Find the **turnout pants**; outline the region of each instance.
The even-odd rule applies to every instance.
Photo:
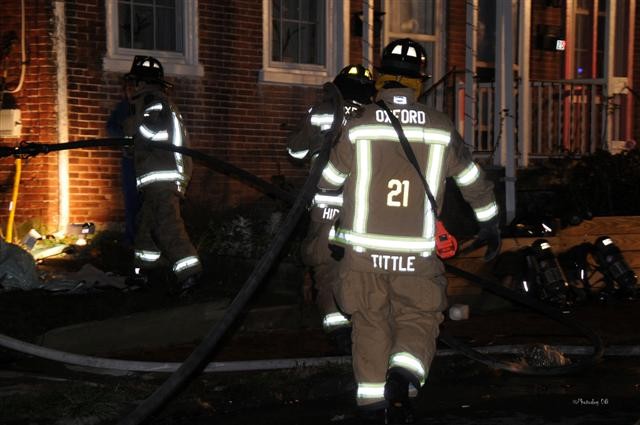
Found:
[[[442,311],[446,308],[446,277],[441,274],[433,276],[415,276],[411,275],[370,273],[348,270],[340,272],[337,300],[344,312],[351,315],[353,348],[353,370],[358,387],[357,404],[361,407],[376,407],[384,403],[384,386],[388,369],[399,367],[408,375],[416,388],[423,384],[436,351],[436,342],[443,317]]]
[[[348,318],[343,315],[336,303],[336,299],[334,292],[338,277],[338,267],[339,263],[332,259],[330,259],[325,263],[317,265],[312,268],[313,277],[317,291],[316,298],[316,304],[323,318],[323,329],[327,332],[331,332],[337,329],[350,326],[350,322]]]
[[[323,328],[327,333],[350,325],[349,319],[342,314],[335,301],[334,291],[338,277],[339,262],[332,258],[328,245],[328,234],[333,225],[331,221],[321,220],[316,220],[312,219],[302,247],[302,255],[304,263],[310,267],[312,276],[316,291],[316,304],[323,318]]]
[[[201,272],[202,268],[197,256],[196,250],[192,244],[186,231],[180,212],[180,206],[181,196],[172,188],[167,188],[164,184],[146,186],[142,192],[142,203],[138,215],[136,236],[134,244],[135,254],[135,265],[144,269],[152,267],[163,257],[170,263],[178,282]]]

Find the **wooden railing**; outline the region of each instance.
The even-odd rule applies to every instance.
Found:
[[[580,155],[592,153],[599,149],[615,151],[617,141],[622,141],[628,93],[608,95],[605,81],[601,78],[591,80],[531,80],[530,85],[530,133],[528,138],[518,137],[520,133],[518,126],[519,111],[503,111],[500,115],[510,113],[515,117],[516,129],[516,154],[520,159],[524,153],[531,159],[570,155]],[[475,155],[481,157],[492,156],[496,148],[496,140],[504,123],[503,117],[496,118],[493,99],[494,91],[494,83],[476,83],[475,90],[473,139],[471,143]],[[464,86],[459,80],[460,72],[453,69],[435,83],[423,96],[423,102],[448,114],[454,122],[459,123],[458,128],[462,134],[462,104],[459,100],[464,98]],[[518,81],[514,87],[515,96],[518,97]]]

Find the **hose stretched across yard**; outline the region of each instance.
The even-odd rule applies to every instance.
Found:
[[[316,190],[317,182],[328,159],[330,150],[342,124],[344,111],[340,94],[333,84],[327,83],[324,88],[326,96],[333,99],[336,113],[331,130],[327,133],[318,157],[315,161],[307,179],[297,197],[239,168],[210,156],[188,148],[157,144],[150,147],[176,151],[194,157],[220,172],[240,179],[264,192],[293,204],[286,217],[280,230],[273,239],[270,246],[230,305],[224,317],[205,337],[201,343],[182,364],[162,364],[159,371],[173,370],[172,375],[153,393],[118,424],[123,425],[135,425],[143,423],[156,413],[173,397],[203,370],[207,370],[207,361],[219,341],[240,313],[276,260],[303,212],[309,204]],[[528,374],[557,374],[573,372],[596,363],[604,355],[604,348],[600,337],[576,321],[557,310],[509,289],[445,263],[447,271],[460,276],[498,295],[531,308],[579,332],[591,341],[593,348],[590,353],[583,347],[578,351],[589,356],[582,361],[565,366],[547,369],[533,368],[514,363],[496,361],[488,356],[491,350],[474,349],[446,334],[441,334],[440,340],[461,353],[490,367]],[[102,146],[124,146],[133,143],[127,139],[100,139],[49,145],[25,144],[17,148],[0,148],[0,157],[14,155],[28,156],[60,150]],[[156,367],[146,362],[133,362],[94,358],[63,353],[61,361],[72,363],[79,362],[84,366],[132,370],[141,370],[146,367]],[[46,357],[50,352],[45,355],[16,340],[0,335],[0,345],[16,350]],[[307,359],[293,359],[278,365],[309,365],[314,362]],[[249,366],[239,365],[244,370],[249,367],[264,368],[265,364]],[[325,358],[319,362],[330,362]],[[506,352],[517,348],[509,347]],[[112,362],[129,362],[125,364]]]
[[[9,349],[29,355],[53,361],[92,369],[111,370],[140,373],[172,373],[178,370],[182,362],[138,361],[97,357],[66,352],[30,343],[0,334],[0,346]],[[321,357],[270,359],[239,361],[209,362],[201,372],[205,373],[262,371],[333,365],[351,364],[351,356],[325,356]],[[474,347],[474,352],[483,355],[524,355],[531,346],[526,344],[513,344],[511,345],[494,345],[478,347]],[[604,356],[613,357],[625,357],[640,356],[640,346],[636,345],[629,346],[609,346],[604,352]],[[573,345],[554,345],[553,348],[566,355],[591,355],[593,351],[593,346]],[[435,357],[446,357],[458,355],[468,355],[457,348],[455,349],[438,349]],[[522,369],[516,369],[512,372],[521,373]],[[494,364],[494,360],[488,359]]]

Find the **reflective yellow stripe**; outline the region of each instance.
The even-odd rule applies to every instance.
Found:
[[[365,139],[373,141],[383,140],[388,141],[395,141],[399,142],[399,138],[397,133],[394,128],[388,125],[363,125],[352,128],[349,132],[349,138],[352,143],[356,143],[358,140]],[[450,133],[446,131],[433,129],[424,129],[423,127],[407,126],[402,128],[407,139],[411,142],[447,145],[450,143]]]
[[[396,353],[390,356],[389,364],[389,368],[396,367],[400,367],[409,371],[418,377],[421,385],[424,384],[426,374],[425,369],[421,361],[411,354],[407,352],[399,352],[401,353]]]
[[[173,138],[172,142],[174,146],[182,146],[183,144],[182,134],[180,122],[176,114],[172,112],[173,130]],[[176,152],[174,152],[174,159],[175,157],[177,171],[181,174],[184,174],[184,167],[183,154]]]
[[[147,107],[144,111],[144,113],[147,113],[153,111],[160,111],[164,108],[163,107],[162,103],[156,103]]]
[[[454,178],[456,182],[459,186],[468,186],[472,184],[477,181],[480,175],[480,171],[476,164],[472,162],[460,173],[456,176]]]
[[[328,182],[332,185],[338,187],[342,186],[342,185],[346,179],[347,175],[343,173],[336,169],[331,162],[328,162],[324,169],[322,173],[322,177]]]
[[[169,171],[156,171],[147,173],[141,176],[136,179],[137,187],[140,188],[152,183],[161,182],[182,182],[185,180],[185,176],[181,174],[176,171],[171,170]]]
[[[371,159],[371,142],[368,140],[358,140],[356,147],[357,154],[356,159],[357,176],[355,186],[355,193],[354,212],[352,228],[354,232],[365,233],[367,229],[367,224],[369,201],[369,192],[372,174]]]
[[[157,261],[161,256],[161,252],[157,251],[141,250],[135,250],[134,253],[134,257],[139,260],[145,262],[149,262],[149,263]]]
[[[195,256],[191,256],[179,260],[174,263],[173,268],[173,272],[176,273],[183,271],[187,269],[192,268],[199,265],[200,264],[199,259]]]
[[[358,383],[357,394],[358,399],[384,399],[384,392],[385,382],[379,383]]]
[[[428,184],[433,196],[437,196],[442,176],[442,172],[445,150],[445,146],[438,144],[430,144],[427,168],[425,175]],[[435,236],[435,215],[434,211],[435,206],[432,207],[425,192],[425,205],[423,231],[423,237],[432,240]],[[434,137],[438,134],[431,132],[429,137]],[[425,132],[425,143],[427,140],[427,136]]]
[[[483,222],[488,221],[498,215],[498,207],[495,202],[491,202],[491,203],[485,206],[480,208],[474,209],[474,212],[478,221]]]
[[[140,125],[139,130],[142,136],[148,140],[157,141],[164,141],[168,140],[168,132],[165,130],[154,132],[144,125]]]
[[[377,249],[390,252],[421,253],[430,254],[435,247],[435,239],[431,239],[415,237],[387,236],[383,235],[364,233],[359,233],[339,228],[335,235],[334,239],[349,245],[362,247],[370,249]]]
[[[444,130],[432,129],[424,129],[424,137],[425,143],[430,144],[437,144],[448,145],[450,142],[451,136],[450,132]]]
[[[336,313],[331,313],[326,315],[323,320],[323,327],[326,329],[334,328],[343,326],[347,326],[351,323],[349,319],[339,312],[334,312]]]
[[[304,159],[308,154],[309,153],[309,149],[297,151],[294,151],[289,148],[287,148],[288,154],[292,157],[298,159]]]
[[[334,206],[343,206],[343,197],[342,193],[334,195],[323,194],[318,192],[314,197],[313,204],[319,207]]]
[[[310,121],[312,125],[319,127],[323,130],[330,128],[333,122],[334,118],[333,114],[312,114]]]

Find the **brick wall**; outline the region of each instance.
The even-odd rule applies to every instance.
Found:
[[[307,168],[293,165],[284,151],[286,134],[316,97],[318,90],[313,88],[259,83],[259,71],[262,65],[262,4],[255,0],[235,0],[231,2],[199,1],[199,52],[205,75],[201,78],[169,78],[175,85],[173,96],[184,117],[194,148],[241,167],[267,180],[279,175],[296,184],[304,178]],[[105,122],[111,109],[120,98],[120,75],[103,71],[102,60],[105,53],[105,2],[100,0],[88,0],[80,2],[66,2],[69,132],[69,140],[105,137]],[[27,73],[23,90],[15,96],[23,116],[23,139],[45,142],[57,142],[55,59],[52,36],[54,32],[53,0],[26,0],[28,60]],[[116,149],[101,149],[70,151],[71,222],[93,221],[101,225],[122,222],[123,210],[120,183],[120,152]],[[47,219],[50,224],[58,224],[57,154],[30,158],[25,164],[16,218],[17,223]],[[234,205],[259,198],[261,194],[247,185],[196,163],[193,183],[189,190],[190,203],[207,209]],[[447,67],[464,67],[465,21],[465,0],[449,0],[447,4]],[[532,78],[561,78],[563,66],[562,53],[548,52],[532,49]],[[6,210],[11,194],[13,159],[0,159],[0,225],[5,228]],[[0,17],[0,34],[11,29],[19,33],[20,0],[4,0]],[[563,25],[562,8],[545,8],[542,1],[534,1],[533,20],[535,24]],[[15,46],[5,67],[11,82],[19,77],[19,46]],[[350,62],[359,62],[361,57],[361,37],[352,37]],[[352,12],[361,11],[360,0],[351,0]],[[21,139],[2,139],[3,146],[16,144]],[[636,53],[635,63],[640,64],[640,53]],[[640,72],[635,72],[636,87],[640,76]]]
[[[262,2],[247,0],[230,2],[199,2],[200,39],[199,52],[205,75],[201,78],[167,78],[175,84],[173,97],[184,117],[194,148],[241,167],[267,180],[279,174],[291,181],[303,179],[307,168],[291,164],[284,148],[286,134],[316,97],[318,89],[259,83],[258,73],[262,65]],[[106,137],[105,123],[110,111],[120,98],[120,75],[102,71],[102,60],[106,51],[104,1],[66,2],[69,140],[76,140]],[[23,111],[23,137],[31,140],[57,142],[55,103],[56,89],[52,42],[53,20],[52,1],[27,1],[29,64],[24,91],[17,97]],[[120,153],[118,149],[101,148],[70,151],[70,222],[94,221],[103,227],[123,220],[123,207],[120,184]],[[31,219],[48,218],[52,225],[58,221],[57,163],[55,154],[29,160],[25,167],[16,224]],[[190,202],[206,208],[226,206],[257,199],[260,193],[246,185],[196,163],[193,182],[189,192]],[[19,0],[12,0],[3,10],[0,28],[19,30]],[[11,160],[5,159],[0,174],[2,189],[1,202],[7,206],[12,184]],[[8,75],[17,76],[17,66],[12,66]],[[14,143],[18,140],[2,140],[3,144]],[[11,55],[15,62],[20,52]]]
[[[25,81],[21,90],[13,95],[21,112],[22,124],[22,134],[20,138],[0,138],[0,146],[14,146],[22,140],[45,142],[55,141],[57,137],[55,67],[52,44],[53,23],[52,16],[52,2],[43,0],[25,0],[27,62]],[[23,227],[30,226],[32,220],[36,225],[42,217],[50,217],[57,222],[58,211],[57,156],[52,154],[23,160],[20,190],[17,204],[14,235]],[[14,178],[14,158],[2,158],[0,162],[0,225],[4,233]],[[0,16],[0,36],[14,30],[20,39],[20,17],[21,13],[19,0],[3,1]],[[16,88],[20,75],[21,50],[19,40],[3,64],[1,71],[6,72],[9,89]]]
[[[465,70],[466,40],[466,0],[452,0],[447,2],[448,9],[446,23],[447,33],[446,37],[447,43],[446,49],[447,55],[446,62],[446,70],[450,69],[454,67],[461,70]],[[463,74],[460,78],[464,79]]]

